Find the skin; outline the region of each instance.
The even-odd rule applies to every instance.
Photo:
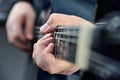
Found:
[[[23,1],[16,3],[13,7],[8,17],[8,19],[6,23],[6,27],[8,39],[9,42],[17,47],[22,50],[30,53],[32,49],[31,48],[31,42],[33,39],[33,31],[35,19],[36,15],[34,10],[32,6],[32,5],[27,2]],[[24,27],[24,31],[23,33],[23,29]]]
[[[67,61],[58,59],[54,57],[53,53],[54,49],[53,37],[52,39],[51,34],[54,30],[55,30],[57,25],[75,25],[84,26],[82,27],[87,26],[94,26],[93,24],[79,17],[71,15],[59,14],[53,13],[55,14],[51,14],[47,22],[40,28],[40,32],[44,34],[46,34],[43,38],[39,39],[37,43],[33,45],[35,46],[34,47],[33,56],[32,56],[34,60],[38,66],[39,67],[46,71],[47,71],[52,74],[60,74],[69,75],[73,73],[79,69],[76,65]]]

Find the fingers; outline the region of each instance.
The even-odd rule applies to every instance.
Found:
[[[6,26],[7,30],[8,38],[10,42],[14,42],[10,40],[18,39],[22,42],[25,42],[26,40],[25,35],[24,37],[23,31],[21,26],[22,26],[20,21],[15,21],[15,22]]]
[[[16,46],[20,49],[26,52],[30,52],[31,47],[31,43],[27,41],[27,40],[23,32],[23,30],[21,26],[22,26],[21,23],[17,23],[21,21],[16,22],[18,21],[15,22],[12,24],[6,26],[7,31],[8,41],[12,44]]]
[[[51,47],[52,49],[52,47],[53,46],[49,45],[51,42],[51,38],[48,38],[48,39],[41,41],[40,41],[35,44],[34,43],[34,48],[33,55],[32,56],[34,60],[39,67],[44,70],[46,70],[46,66],[45,62],[46,64],[45,56],[48,57],[46,55],[48,53],[44,52],[44,50],[46,47],[47,46]],[[48,50],[50,49],[48,48],[47,48]],[[41,42],[41,43],[40,44],[40,42]],[[46,44],[46,42],[47,42],[47,43]],[[48,42],[49,42],[50,43],[48,43]],[[51,52],[51,51],[50,50],[50,52]],[[45,54],[45,53],[46,53],[46,54]]]
[[[48,35],[45,35],[44,37],[39,40],[38,41],[38,42],[34,44],[34,52],[36,50],[36,46],[39,46],[39,52],[34,53],[33,51],[33,59],[34,57],[35,56],[43,51],[49,44],[50,43],[54,42],[53,41],[53,38]],[[44,39],[45,37],[46,39]],[[47,38],[47,37],[48,37],[49,38]]]
[[[59,73],[62,74],[69,75],[78,70],[78,67],[72,63],[64,60],[62,60],[55,58],[53,54],[52,54],[54,49],[54,45],[51,41],[53,40],[50,39],[50,35],[47,35],[45,36],[37,42],[37,43],[39,47],[36,50],[34,47],[34,50],[33,57],[38,66],[44,70],[45,70],[52,74],[58,73],[59,75]],[[93,24],[79,17],[70,15],[58,14],[52,14],[49,18],[47,22],[40,28],[41,33],[48,34],[46,33],[51,33],[55,30],[57,25],[73,25],[77,26],[75,25],[84,26],[82,27],[87,26],[93,26]]]
[[[77,70],[78,70],[78,68],[69,62],[63,60],[57,59],[56,59],[52,53],[53,53],[54,49],[54,44],[52,43],[53,39],[50,35],[51,34],[48,34],[46,35],[37,42],[34,46],[33,56],[32,56],[38,67],[39,67],[44,70],[49,72],[51,74],[63,74],[67,75],[71,74]]]
[[[47,23],[46,23],[40,28],[40,32],[44,34],[45,34],[53,32],[56,28],[56,26],[51,25]]]
[[[27,15],[26,16],[26,20],[25,18],[26,22],[25,20],[26,25],[24,26],[26,26],[25,29],[25,34],[28,40],[32,40],[33,38],[33,33],[35,20],[35,13]]]
[[[7,34],[9,42],[21,49],[25,51],[29,49],[31,49],[31,41],[33,38],[33,34],[32,36],[33,32],[33,28],[35,16],[35,13],[32,7],[29,3],[22,1],[24,2],[19,2],[14,5],[10,13],[6,24]],[[23,30],[23,24],[25,24],[24,29],[26,30]]]
[[[16,46],[22,50],[24,51],[28,51],[29,49],[31,49],[30,45],[28,44],[28,42],[26,42],[26,39],[25,36],[21,33],[20,29],[17,29],[17,27],[12,27],[13,29],[9,30],[9,32],[7,34],[8,35],[8,39],[10,43]],[[17,29],[17,30],[16,29]],[[18,31],[19,30],[19,31]]]
[[[20,41],[25,43],[26,42],[26,38],[23,32],[22,25],[22,23],[20,21],[12,25],[11,26],[13,30],[14,31],[10,30],[14,33],[12,34],[16,36],[13,37],[17,39],[19,40],[20,40]]]
[[[16,46],[24,51],[26,51],[30,49],[29,45],[27,43],[26,45],[16,40],[14,41],[14,45],[18,45]]]
[[[53,53],[54,48],[54,44],[53,43],[49,43],[49,45],[45,48],[44,53]]]
[[[47,53],[54,53],[52,52],[54,48],[53,48],[54,47],[52,42],[53,42],[53,38],[51,37],[51,34],[47,34],[47,35],[45,35],[44,37],[39,40],[38,40],[38,42],[34,44],[34,51],[33,51],[33,54],[32,56],[34,60],[39,67],[42,68],[43,70],[45,70],[45,64],[44,64],[46,60],[45,60],[45,56]],[[44,50],[48,52],[44,52]],[[52,46],[51,43],[52,43]],[[49,52],[50,51],[50,52]],[[45,60],[45,61],[44,61]]]
[[[42,38],[39,40],[38,40],[36,44],[38,44],[40,47],[40,52],[43,51],[46,46],[48,46],[48,44],[53,42],[53,37],[51,37],[51,34],[48,34],[46,35]]]
[[[47,33],[44,37],[43,35],[43,38],[40,38],[44,40],[52,36],[52,34],[50,32],[48,35]]]
[[[46,39],[40,39],[37,43],[40,47],[40,52],[44,50],[45,48],[46,47],[51,43],[53,42],[53,39],[54,38],[50,37]]]
[[[52,60],[54,59],[55,60],[55,58],[54,57],[53,54],[51,54],[52,53],[52,50],[49,50],[54,47],[53,43],[48,44],[48,46],[43,49],[42,51],[40,45],[37,44],[36,43],[34,47],[35,48],[33,53],[33,59],[34,59],[34,61],[35,61],[39,68],[43,69],[44,70],[49,72],[51,72],[51,68],[47,66],[51,65],[50,62],[53,62]],[[45,51],[44,51],[45,50]],[[53,70],[53,69],[52,69]],[[53,71],[52,72],[53,72]]]

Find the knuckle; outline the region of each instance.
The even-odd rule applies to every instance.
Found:
[[[56,13],[52,13],[50,16],[50,20],[51,18],[52,20],[56,17]]]
[[[46,22],[49,24],[50,24],[55,21],[55,20],[57,16],[57,14],[56,13],[52,13],[50,16],[48,21]]]
[[[38,45],[40,42],[41,44],[42,38],[37,41]]]
[[[40,47],[38,43],[35,43],[33,49],[35,54],[36,52],[36,50],[37,52]]]
[[[38,45],[36,42],[34,45],[34,50]]]
[[[43,39],[42,38],[38,40],[37,43],[38,45],[42,45],[43,43]]]
[[[49,16],[51,17],[55,17],[57,14],[58,13],[53,13]]]

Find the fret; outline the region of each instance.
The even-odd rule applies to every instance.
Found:
[[[53,36],[55,40],[55,50],[54,54],[56,58],[63,59],[69,61],[74,62],[75,55],[76,51],[76,43],[78,38],[79,28],[77,27],[73,28],[72,26],[67,27],[63,26],[65,27],[60,26],[59,25],[53,34]]]
[[[54,32],[55,35],[61,35],[63,37],[70,37],[68,36],[74,37],[78,37],[78,31],[73,31],[75,32]]]
[[[73,62],[74,62],[74,59],[71,59],[74,58],[74,56],[76,49],[76,42],[74,43],[70,41],[71,42],[63,41],[65,40],[56,39],[55,42],[55,52],[54,53],[56,58],[67,60]],[[72,47],[71,48],[71,46],[72,46]],[[70,57],[71,57],[72,58],[70,58]]]
[[[70,26],[57,26],[57,29],[56,29],[59,33],[59,31],[63,31],[62,32],[67,30],[71,31],[75,30],[74,31],[76,30],[77,32],[80,28],[80,26],[72,26],[68,25]]]
[[[66,42],[70,43],[77,44],[77,38],[54,38],[54,40],[57,40]]]

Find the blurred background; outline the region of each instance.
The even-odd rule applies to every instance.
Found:
[[[36,74],[35,74],[37,70],[36,69],[35,65],[34,64],[31,60],[30,56],[27,54],[26,54],[13,46],[10,44],[8,42],[6,34],[5,23],[10,10],[13,4],[17,1],[19,0],[0,0],[0,80],[35,80],[36,76]]]

